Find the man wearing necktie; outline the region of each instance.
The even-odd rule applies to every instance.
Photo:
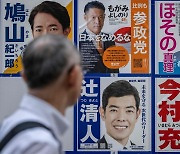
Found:
[[[141,111],[139,107],[140,103],[140,99],[139,94],[136,88],[129,83],[128,81],[123,80],[119,80],[112,83],[107,87],[105,89],[103,92],[102,99],[102,107],[99,108],[100,115],[102,119],[105,123],[106,128],[106,132],[103,137],[99,140],[98,141],[98,148],[101,149],[109,149],[115,151],[128,150],[132,150],[133,147],[136,147],[135,143],[132,142],[129,138],[134,129],[135,125],[137,121]]]
[[[108,40],[111,34],[108,34],[101,31],[104,25],[105,13],[105,8],[103,4],[101,2],[97,1],[93,1],[86,4],[84,10],[84,18],[86,22],[86,26],[87,26],[83,33],[82,32],[79,36],[79,49],[81,54],[82,60],[82,65],[86,73],[119,73],[119,69],[110,69],[105,66],[103,62],[103,54],[106,49],[116,44],[115,43],[115,42],[111,40]]]

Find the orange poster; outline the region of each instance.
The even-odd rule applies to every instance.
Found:
[[[149,35],[150,31],[149,24],[149,1],[145,0],[132,0],[131,3],[131,59],[131,67],[132,73],[149,73],[149,60],[150,62],[149,55],[150,51],[149,46],[149,39],[150,41]]]

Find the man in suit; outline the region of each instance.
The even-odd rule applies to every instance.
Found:
[[[140,100],[139,94],[136,88],[129,83],[128,81],[123,80],[119,80],[112,83],[107,87],[105,89],[102,96],[102,107],[99,108],[100,115],[102,119],[105,123],[106,128],[106,132],[104,136],[98,141],[99,148],[102,149],[109,149],[117,151],[126,150],[130,149],[131,146],[135,146],[135,145],[129,138],[129,137],[133,131],[134,128],[139,116],[141,112],[139,108]]]
[[[87,28],[84,31],[84,32],[79,35],[79,49],[81,53],[82,61],[82,65],[86,73],[117,73],[120,71],[117,69],[110,69],[108,68],[104,65],[102,57],[105,50],[111,46],[115,45],[115,42],[107,39],[110,37],[110,34],[103,33],[101,30],[102,30],[104,24],[105,14],[105,8],[103,4],[101,2],[97,1],[93,1],[86,4],[84,10],[84,18],[87,24]]]

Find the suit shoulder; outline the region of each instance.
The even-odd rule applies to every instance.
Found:
[[[107,143],[107,142],[104,136],[102,138],[97,141],[97,143]]]

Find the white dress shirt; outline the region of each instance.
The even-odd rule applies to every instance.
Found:
[[[24,96],[22,100],[19,108],[16,112],[6,119],[5,119],[1,125],[0,134],[0,142],[2,139],[9,131],[20,123],[30,121],[38,122],[46,126],[51,129],[54,133],[57,139],[55,139],[50,131],[44,128],[38,127],[25,130],[21,132],[14,137],[8,143],[4,148],[2,151],[2,154],[59,154],[63,153],[62,148],[62,144],[61,137],[67,129],[69,125],[69,124],[63,115],[57,110],[52,106],[43,100],[29,94],[28,94]],[[59,141],[56,140],[59,139]]]
[[[131,143],[129,139],[127,143],[125,146],[124,146],[118,142],[113,138],[106,133],[105,133],[104,137],[105,135],[105,139],[107,142],[109,146],[110,144],[110,150],[114,151],[118,151],[129,150],[129,148],[131,145]],[[124,149],[125,148],[127,149]]]

